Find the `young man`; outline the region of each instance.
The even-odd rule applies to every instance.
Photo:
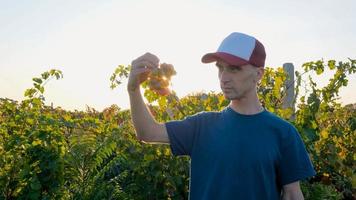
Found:
[[[191,159],[190,189],[189,198],[193,200],[227,200],[231,199],[254,200],[299,200],[304,199],[298,181],[316,175],[303,143],[297,131],[293,125],[264,109],[257,96],[257,85],[264,73],[264,67],[266,55],[264,47],[256,38],[242,33],[235,32],[225,38],[216,52],[207,54],[202,57],[202,63],[216,62],[221,89],[225,97],[230,100],[229,106],[218,112],[201,112],[180,121],[172,121],[165,123],[157,123],[149,112],[140,93],[140,83],[147,79],[148,73],[159,64],[159,59],[154,55],[147,53],[133,61],[128,83],[128,90],[130,98],[132,119],[136,130],[138,139],[149,143],[152,142],[169,143],[174,156],[189,155]]]

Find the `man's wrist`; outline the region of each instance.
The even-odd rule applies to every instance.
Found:
[[[127,90],[130,96],[130,94],[135,94],[140,93],[140,88],[139,87],[135,89],[129,89]]]

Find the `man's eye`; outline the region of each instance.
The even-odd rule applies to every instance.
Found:
[[[232,72],[236,72],[241,70],[241,68],[237,67],[233,67],[229,68],[229,71]]]

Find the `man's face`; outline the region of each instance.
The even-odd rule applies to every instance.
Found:
[[[220,82],[220,86],[224,95],[226,99],[233,100],[237,99],[238,100],[245,98],[252,94],[256,92],[257,82],[262,78],[263,72],[263,68],[250,65],[238,66],[232,66],[225,62],[221,61],[216,61],[216,65],[218,69],[218,74]]]

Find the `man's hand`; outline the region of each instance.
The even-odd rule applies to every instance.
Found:
[[[304,200],[304,197],[300,188],[299,181],[297,181],[283,186],[282,196],[282,200]]]
[[[145,53],[145,54],[132,61],[131,66],[131,70],[129,76],[128,82],[127,89],[129,92],[133,92],[139,89],[141,83],[147,80],[149,74],[153,69],[158,68],[159,64],[159,58],[156,56],[150,53]]]

